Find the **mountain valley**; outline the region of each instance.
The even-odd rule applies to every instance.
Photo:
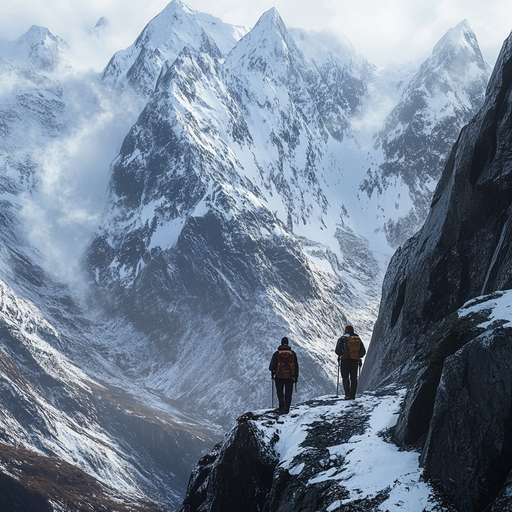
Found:
[[[448,31],[421,66],[405,64],[379,69],[357,53],[348,41],[333,35],[288,28],[275,8],[265,12],[251,29],[233,26],[174,0],[145,27],[133,45],[114,54],[100,74],[75,70],[65,43],[48,29],[34,26],[16,41],[0,43],[0,73],[5,84],[0,93],[0,333],[0,442],[0,472],[12,488],[50,510],[114,510],[113,501],[120,510],[179,510],[192,469],[244,412],[270,408],[272,385],[267,365],[282,336],[288,336],[301,364],[300,378],[294,404],[333,394],[338,376],[333,347],[344,325],[352,322],[370,349],[361,382],[372,393],[392,383],[408,407],[415,398],[404,391],[422,353],[404,352],[403,360],[393,359],[382,345],[384,339],[402,340],[411,334],[402,319],[412,290],[422,290],[421,278],[437,265],[429,260],[419,271],[412,262],[430,236],[423,224],[440,223],[435,204],[449,205],[445,191],[461,131],[483,108],[491,70],[483,59],[475,36],[466,20]],[[93,488],[98,501],[69,502],[64,493],[35,487],[19,476],[32,464],[51,467]],[[440,307],[436,323],[478,295],[507,289],[506,254],[499,251],[483,272],[488,278]],[[499,220],[504,239],[489,236],[488,247],[506,247],[506,222]],[[397,439],[409,419],[400,412]],[[427,422],[414,440],[429,431]]]

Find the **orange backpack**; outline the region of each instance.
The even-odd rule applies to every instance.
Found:
[[[293,352],[290,350],[278,350],[278,362],[276,371],[275,376],[277,378],[289,379],[294,378],[295,374],[295,362]]]

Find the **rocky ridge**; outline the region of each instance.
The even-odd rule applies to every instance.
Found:
[[[233,512],[241,510],[256,511],[307,512],[320,511],[377,511],[398,507],[404,510],[454,511],[453,506],[429,484],[422,480],[418,452],[401,452],[390,442],[390,432],[395,422],[403,391],[388,389],[376,394],[366,394],[355,401],[347,401],[334,397],[325,397],[293,406],[288,415],[280,415],[273,411],[261,411],[243,414],[221,444],[201,459],[191,476],[187,493],[179,512]]]

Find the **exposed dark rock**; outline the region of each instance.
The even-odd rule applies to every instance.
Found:
[[[239,419],[236,427],[222,445],[217,447],[214,451],[202,458],[192,475],[185,500],[180,510],[184,512],[238,512],[242,511],[251,512],[262,512],[268,491],[272,483],[274,469],[278,461],[277,456],[272,452],[272,448],[264,444],[260,431],[254,428],[250,421],[253,416],[250,412]]]
[[[512,471],[508,476],[507,480],[504,486],[494,501],[486,510],[486,512],[500,512],[508,510],[512,510]]]
[[[453,499],[459,510],[470,512],[483,510],[495,497],[504,484],[512,466],[512,328],[498,328],[494,332],[482,334],[445,361],[443,375],[437,393],[434,411],[422,458],[427,476],[441,480],[445,490]]]
[[[462,511],[481,511],[496,498],[512,467],[511,438],[511,348],[510,330],[499,325],[479,327],[490,313],[483,307],[473,316],[457,312],[467,301],[486,294],[490,295],[471,303],[490,301],[512,286],[512,156],[510,149],[512,142],[512,36],[505,43],[490,81],[483,108],[462,131],[453,149],[433,198],[430,213],[421,231],[396,252],[390,264],[384,283],[381,307],[361,380],[362,388],[373,389],[396,381],[409,388],[395,433],[395,439],[403,445],[425,441],[423,459],[427,474],[436,479],[447,494]],[[507,499],[504,489],[500,499]]]
[[[441,378],[444,360],[485,330],[476,326],[487,318],[484,312],[459,319],[458,314],[453,314],[446,318],[432,334],[424,337],[425,343],[428,347],[418,353],[409,364],[416,369],[413,384],[408,390],[405,401],[395,431],[395,438],[399,444],[414,444],[424,438],[428,431],[430,418],[433,411],[437,388]]]

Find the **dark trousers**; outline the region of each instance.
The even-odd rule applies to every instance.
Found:
[[[357,387],[358,359],[341,359],[341,372],[343,385],[346,398],[354,399],[356,394]]]
[[[275,382],[277,394],[279,402],[279,409],[284,412],[289,412],[290,407],[292,398],[293,388],[293,379],[275,378]]]

